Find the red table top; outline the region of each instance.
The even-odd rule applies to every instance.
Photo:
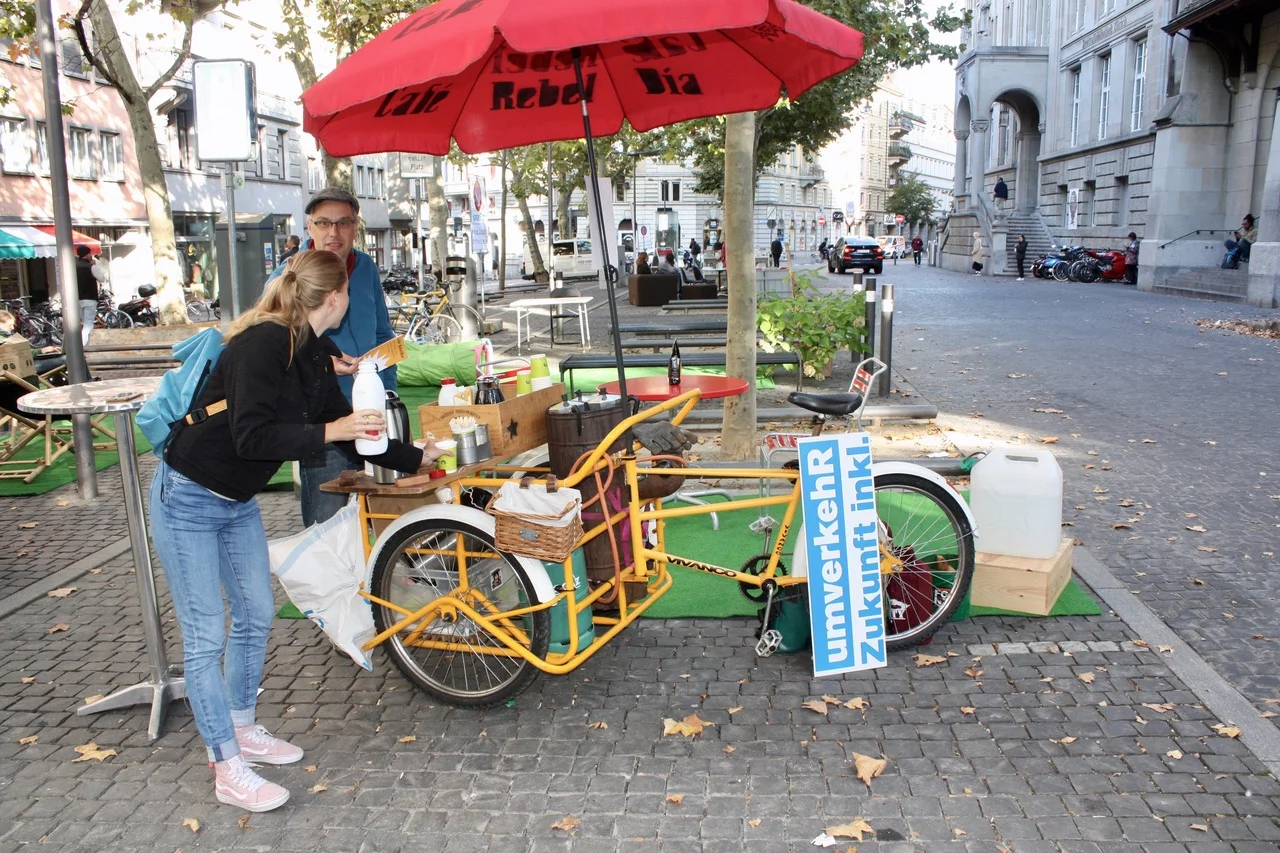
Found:
[[[749,383],[745,380],[731,377],[712,375],[687,375],[682,375],[682,383],[678,385],[669,385],[666,376],[656,376],[629,378],[627,382],[628,393],[643,401],[657,402],[671,399],[696,388],[701,391],[701,397],[706,399],[736,396],[748,391]],[[619,381],[612,381],[599,386],[601,392],[615,395],[620,393]]]

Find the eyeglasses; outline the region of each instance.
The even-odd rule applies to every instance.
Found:
[[[311,223],[320,230],[325,231],[335,228],[343,230],[348,230],[355,227],[356,219],[347,217],[337,220],[332,220],[320,218],[312,219]]]

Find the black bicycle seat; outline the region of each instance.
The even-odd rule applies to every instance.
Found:
[[[861,394],[844,392],[838,393],[819,394],[798,392],[791,392],[788,397],[789,402],[814,413],[835,416],[845,416],[853,413],[862,405],[863,399]]]

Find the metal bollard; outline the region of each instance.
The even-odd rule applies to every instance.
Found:
[[[892,335],[894,304],[894,284],[887,283],[881,286],[880,303],[880,326],[878,338],[879,350],[877,357],[886,367],[885,371],[877,378],[879,396],[886,398],[890,396],[891,388],[892,360]]]
[[[865,357],[876,354],[876,328],[878,320],[877,313],[878,308],[876,299],[877,291],[876,278],[870,275],[866,278],[865,301],[865,325],[867,332]]]
[[[863,272],[854,272],[852,275],[853,282],[852,287],[852,293],[858,293],[863,292],[864,288],[863,277]]]

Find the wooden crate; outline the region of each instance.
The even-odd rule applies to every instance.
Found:
[[[546,443],[547,435],[545,414],[548,408],[560,401],[565,393],[563,384],[556,383],[547,388],[519,397],[511,396],[499,405],[486,405],[440,406],[433,403],[420,406],[419,414],[423,437],[432,432],[438,440],[451,436],[450,419],[465,415],[473,417],[479,422],[488,425],[490,442],[496,459],[507,458]]]
[[[971,591],[971,603],[976,606],[992,607],[1039,615],[1048,615],[1072,574],[1072,539],[1063,537],[1057,553],[1053,557],[1042,559],[1006,556],[979,552],[976,556],[976,569]]]
[[[36,375],[32,348],[27,340],[17,335],[13,335],[0,344],[0,370],[8,371],[19,377],[30,377]]]

